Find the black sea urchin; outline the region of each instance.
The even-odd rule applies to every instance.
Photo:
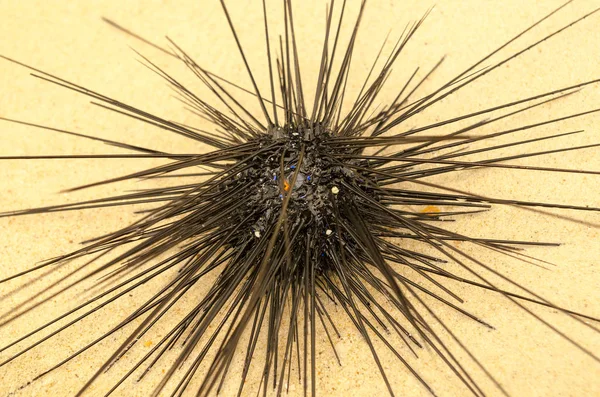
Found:
[[[579,132],[572,129],[551,135],[522,138],[515,134],[593,113],[596,109],[554,115],[550,118],[513,127],[496,127],[504,121],[553,103],[598,80],[579,82],[429,123],[413,124],[413,118],[571,26],[567,24],[498,61],[489,61],[504,45],[427,94],[416,94],[439,69],[443,58],[425,73],[412,72],[387,103],[380,100],[383,87],[425,19],[409,24],[390,48],[383,45],[357,92],[348,92],[351,66],[359,55],[355,50],[365,2],[350,16],[344,0],[327,4],[316,87],[307,90],[298,49],[291,0],[282,1],[284,28],[278,42],[266,41],[270,90],[261,92],[224,2],[220,1],[252,85],[256,112],[236,98],[238,87],[203,68],[174,41],[163,51],[176,58],[217,97],[214,105],[153,61],[140,55],[146,66],[165,79],[189,111],[216,126],[213,132],[176,122],[31,67],[35,76],[92,98],[98,106],[213,148],[207,151],[192,150],[179,154],[126,143],[127,139],[107,139],[13,120],[9,121],[92,139],[136,154],[44,156],[12,156],[3,159],[78,158],[147,159],[167,161],[150,168],[78,187],[70,191],[135,180],[155,183],[151,187],[117,195],[8,213],[13,216],[144,204],[139,218],[129,225],[88,240],[84,247],[0,280],[5,285],[36,271],[58,274],[56,281],[40,289],[41,297],[11,304],[0,322],[8,326],[48,301],[88,283],[91,290],[50,320],[10,338],[0,349],[11,352],[0,360],[5,368],[43,342],[55,341],[62,333],[135,293],[134,307],[103,330],[35,374],[34,380],[14,392],[26,393],[57,369],[122,332],[124,336],[82,388],[67,395],[120,393],[133,396],[136,391],[121,391],[129,378],[144,379],[162,366],[152,390],[155,395],[246,394],[248,378],[259,379],[252,392],[283,394],[298,377],[303,394],[316,394],[318,381],[328,375],[318,374],[321,345],[327,345],[336,357],[340,322],[349,321],[364,340],[390,395],[402,391],[388,380],[389,372],[411,372],[426,392],[434,394],[436,380],[415,366],[413,357],[429,350],[462,385],[464,391],[478,396],[488,394],[480,383],[493,382],[496,392],[507,394],[506,388],[472,355],[469,345],[457,337],[450,323],[456,315],[488,328],[493,327],[465,307],[456,282],[494,291],[504,296],[597,362],[596,354],[530,310],[525,301],[550,307],[595,330],[596,318],[568,310],[536,294],[472,254],[465,244],[509,258],[538,263],[518,248],[523,245],[555,245],[537,242],[492,238],[454,230],[447,221],[481,213],[494,205],[598,211],[592,207],[501,198],[473,193],[434,178],[480,168],[590,174],[599,172],[510,164],[505,161],[599,147],[595,144],[495,154]],[[153,341],[141,354],[133,348],[154,331]],[[384,350],[396,357],[397,366],[389,367],[379,358]],[[473,377],[465,356],[484,374],[483,381]],[[93,389],[108,369],[107,388]],[[268,38],[267,6],[263,1],[264,27]],[[206,292],[202,297],[192,291],[202,284]],[[226,388],[229,375],[240,382]],[[495,141],[508,136],[516,136],[510,143]],[[341,33],[347,25],[351,28],[346,41]],[[512,289],[498,286],[503,277]],[[151,285],[150,294],[138,292]],[[563,5],[541,20],[551,18]]]

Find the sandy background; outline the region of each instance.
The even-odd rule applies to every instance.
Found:
[[[152,40],[163,44],[165,34],[174,39],[200,63],[225,77],[250,86],[217,1],[29,1],[1,0],[0,5],[0,53],[166,117],[206,128],[206,124],[183,110],[160,79],[138,63],[130,45],[196,88],[200,86],[182,67],[158,51],[124,36],[100,20],[107,16]],[[439,306],[439,314],[512,396],[600,396],[600,364],[506,300],[494,294],[455,284],[451,287],[466,299],[465,307],[498,328],[492,332]],[[476,251],[479,258],[559,305],[600,317],[600,246],[599,237],[600,213],[551,212],[572,217],[562,219],[500,206],[491,213],[462,218],[452,228],[475,236],[563,242],[559,248],[534,248],[527,252],[556,264],[545,269]],[[426,94],[559,5],[562,1],[523,1],[441,0],[400,61],[383,100],[395,97],[394,82],[398,85],[418,66],[427,71],[443,54],[448,55],[443,67],[422,88]],[[541,92],[600,77],[600,15],[595,15],[491,74],[473,86],[450,97],[404,127],[447,118]],[[8,117],[176,152],[203,151],[185,140],[89,105],[88,99],[30,76],[27,70],[0,59],[0,116]],[[17,387],[85,344],[131,310],[158,284],[154,284],[97,315],[0,369],[0,396],[72,396],[128,333],[115,334],[84,355],[12,395]],[[0,170],[0,211],[13,210],[113,194],[138,185],[122,184],[66,195],[58,192],[65,188],[146,168],[158,162],[147,160],[81,160],[73,161],[3,161]],[[129,207],[6,219],[0,219],[0,279],[33,266],[37,262],[75,249],[80,241],[110,231],[136,219]],[[520,171],[476,170],[435,180],[488,196],[600,206],[600,177]],[[318,345],[320,378],[317,387],[320,396],[380,396],[387,392],[367,349],[342,312],[333,311],[343,335],[336,345],[344,366],[338,367],[327,344]],[[356,53],[350,92],[358,90],[369,66],[389,29],[396,38],[407,22],[419,18],[434,2],[374,0],[368,6]],[[119,152],[101,144],[0,121],[0,155]],[[260,1],[229,0],[230,11],[261,87],[267,87]],[[324,1],[298,1],[295,14],[306,81],[314,81],[323,29]],[[495,125],[494,129],[518,126],[595,108],[600,104],[600,85],[593,85],[578,94]],[[583,134],[535,145],[531,150],[599,143],[600,116],[596,114],[525,132],[518,139],[584,129]],[[52,299],[46,306],[0,328],[0,347],[68,309],[89,285]],[[441,397],[467,395],[458,380],[427,351],[411,361]],[[598,1],[576,1],[502,54],[509,55],[598,6]],[[552,310],[527,306],[591,351],[600,352],[600,334]],[[589,149],[512,163],[600,170],[599,149]],[[428,395],[392,355],[381,348],[382,363],[398,396]],[[55,271],[33,288],[4,296],[29,280],[0,284],[0,310],[3,314],[56,278],[81,264],[75,263]],[[114,395],[146,396],[160,377],[160,366],[142,383],[126,382]],[[102,395],[127,367],[127,358],[90,388],[89,396]],[[501,394],[464,354],[456,354],[488,395]],[[258,376],[249,376],[245,395],[255,395]],[[238,380],[227,383],[223,396],[234,395]],[[301,396],[301,387],[294,382],[288,395]],[[350,1],[349,15],[355,15],[358,1]],[[15,353],[16,349],[0,352],[0,361]],[[155,342],[149,337],[140,349],[142,353]],[[242,100],[254,110],[251,98],[241,95]],[[273,18],[273,31],[281,25]],[[279,9],[270,5],[272,16]]]

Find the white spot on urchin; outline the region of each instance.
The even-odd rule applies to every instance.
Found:
[[[330,235],[332,234],[332,230],[328,229],[327,229],[325,233],[328,237]]]
[[[340,191],[338,187],[337,186],[333,186],[331,189],[331,192],[335,195],[337,195],[339,192]]]
[[[261,234],[260,231],[256,230],[254,233],[254,235],[256,238],[260,238]]]

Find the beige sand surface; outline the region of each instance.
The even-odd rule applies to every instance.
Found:
[[[195,88],[199,86],[180,65],[157,50],[126,37],[101,21],[102,16],[110,17],[151,40],[163,43],[165,34],[174,39],[200,63],[223,76],[250,86],[217,1],[199,0],[99,0],[89,1],[1,0],[0,5],[0,53],[166,117],[206,128],[206,123],[183,110],[162,81],[138,63],[130,45]],[[433,302],[432,306],[512,396],[600,396],[600,363],[501,296],[454,283],[452,287],[466,300],[464,307],[497,327],[493,332]],[[556,264],[548,270],[461,245],[482,260],[557,304],[600,317],[599,213],[549,210],[568,219],[507,207],[497,207],[491,213],[468,216],[449,227],[475,236],[563,242],[559,248],[532,248],[528,253]],[[442,68],[423,85],[421,93],[429,92],[561,4],[562,0],[541,1],[437,0],[437,6],[396,67],[395,74],[382,101],[394,98],[398,86],[420,65],[422,75],[444,55],[448,55]],[[460,91],[401,128],[408,128],[600,77],[600,15],[595,15],[497,70],[469,88]],[[90,105],[88,99],[30,76],[27,70],[0,59],[0,116],[53,126],[173,152],[203,151],[185,140]],[[13,392],[29,379],[92,340],[142,302],[158,281],[0,369],[0,396],[72,396],[128,333],[118,332],[92,350],[19,391]],[[113,194],[139,185],[128,183],[69,194],[57,193],[66,188],[127,173],[161,163],[148,160],[2,161],[0,169],[0,211],[12,210]],[[129,207],[0,219],[0,278],[25,270],[42,260],[75,249],[80,241],[108,232],[137,218]],[[487,196],[600,206],[600,176],[519,171],[475,170],[434,180]],[[318,390],[320,396],[386,396],[386,389],[366,346],[342,311],[331,308],[343,337],[335,343],[343,364],[339,367],[324,339],[318,341]],[[356,93],[388,30],[397,38],[405,24],[420,17],[434,1],[372,0],[365,16],[348,91]],[[8,123],[0,123],[0,155],[121,152],[102,144]],[[267,87],[260,0],[229,0],[230,11],[261,87]],[[325,8],[323,0],[298,1],[295,14],[306,83],[316,78]],[[600,85],[593,85],[575,95],[496,124],[494,130],[528,124],[599,107]],[[595,114],[520,133],[519,139],[584,129],[585,133],[534,145],[530,151],[600,142],[600,116]],[[389,338],[442,397],[468,395],[463,386],[429,349],[416,360],[393,334]],[[81,287],[51,300],[46,306],[0,328],[0,347],[68,309],[83,291]],[[600,6],[600,2],[580,0],[573,3],[494,59],[499,60]],[[590,352],[600,353],[600,334],[554,310],[526,305]],[[512,163],[600,170],[599,149],[521,160]],[[398,396],[429,396],[393,355],[381,348],[381,361]],[[5,313],[44,286],[82,264],[77,262],[54,271],[43,281],[4,297],[30,279],[0,285],[0,312]],[[90,389],[89,396],[101,396],[134,359],[145,353],[168,329],[160,326],[155,335],[146,337],[137,353],[126,357]],[[143,383],[127,382],[114,394],[120,396],[148,396],[166,365],[159,365]],[[459,350],[457,356],[489,396],[502,395],[498,388]],[[257,370],[247,380],[245,396],[255,395],[259,377]],[[226,383],[223,396],[235,395],[237,379]],[[303,395],[297,380],[290,387],[289,396]],[[259,111],[251,97],[240,96],[253,111]],[[350,0],[349,15],[355,16],[358,1]],[[16,350],[0,351],[0,362]],[[202,296],[190,294],[188,304]],[[273,30],[282,25],[273,17]],[[259,346],[258,358],[266,346]]]

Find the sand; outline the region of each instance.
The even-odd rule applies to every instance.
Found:
[[[130,45],[195,88],[201,87],[173,58],[122,34],[100,20],[104,15],[163,45],[168,34],[206,68],[249,88],[250,84],[217,1],[133,1],[98,0],[89,2],[4,0],[0,5],[0,53],[157,114],[203,128],[209,125],[183,109],[159,78],[139,63]],[[600,396],[600,364],[583,351],[499,295],[455,283],[451,287],[465,299],[464,307],[495,326],[492,331],[438,304],[431,304],[453,331],[511,396]],[[600,317],[599,213],[547,210],[563,218],[499,205],[490,212],[461,218],[450,228],[481,237],[560,242],[560,248],[530,248],[527,253],[554,263],[546,269],[462,245],[477,258],[560,306]],[[420,89],[428,93],[560,5],[561,1],[521,1],[441,0],[398,63],[382,102],[391,100],[414,68],[421,65],[421,76],[446,54],[445,63]],[[441,120],[599,77],[600,15],[595,15],[535,48],[444,101],[401,128]],[[31,76],[28,70],[0,59],[0,117],[12,118],[175,152],[206,151],[205,147],[91,105],[89,99]],[[102,311],[0,369],[0,396],[72,396],[126,337],[130,327],[109,337],[94,348],[18,392],[18,387],[98,336],[141,303],[160,281]],[[109,195],[139,186],[132,182],[69,194],[60,193],[63,189],[128,173],[162,163],[158,160],[43,160],[26,162],[3,160],[0,169],[0,210],[6,211]],[[28,269],[43,260],[79,248],[79,242],[121,227],[137,218],[129,207],[0,219],[0,278]],[[436,179],[450,186],[493,197],[600,206],[599,176],[490,169],[471,171]],[[335,342],[343,365],[339,367],[324,338],[317,347],[319,361],[317,390],[320,396],[384,396],[387,391],[366,345],[341,310],[331,309],[343,337]],[[419,18],[433,2],[379,0],[369,2],[354,60],[355,64],[347,90],[356,93],[389,29],[395,38],[409,21]],[[123,153],[100,143],[1,121],[0,155]],[[260,87],[268,87],[260,1],[231,0],[227,2]],[[294,12],[306,85],[311,87],[316,75],[323,33],[324,1],[299,1]],[[539,142],[521,151],[540,151],[599,142],[600,116],[594,114],[522,132],[519,140],[577,130],[586,131],[566,138]],[[526,125],[595,108],[600,101],[600,86],[595,84],[577,94],[496,123],[491,130]],[[463,386],[430,349],[420,352],[417,361],[397,337],[389,335],[392,342],[441,397],[469,395]],[[1,347],[72,307],[88,285],[51,299],[45,306],[0,328]],[[498,61],[558,29],[600,5],[596,0],[575,2],[494,58]],[[524,305],[591,352],[600,352],[599,334],[553,309]],[[598,148],[515,161],[510,164],[600,170]],[[430,395],[391,353],[381,348],[381,362],[397,395],[424,396]],[[45,280],[5,297],[8,292],[23,286],[29,279],[0,284],[1,313],[10,312],[26,297],[82,264],[81,260],[51,272]],[[124,358],[89,389],[89,396],[101,395],[167,331],[166,325],[143,339],[137,352]],[[160,363],[141,384],[128,380],[114,393],[118,396],[147,396],[169,365]],[[489,379],[451,340],[449,345],[488,396],[502,395]],[[256,371],[247,378],[244,395],[255,395],[260,377]],[[237,392],[238,381],[232,376],[221,395],[230,396]],[[260,111],[252,98],[242,93],[241,100],[254,112]],[[303,395],[297,380],[290,385],[289,396]],[[281,25],[274,15],[279,9],[270,7],[274,30]],[[490,276],[499,285],[522,294],[517,288]],[[358,1],[349,1],[349,15],[355,15]],[[17,349],[0,352],[0,361],[15,353]],[[201,297],[199,291],[187,297],[188,305]],[[256,354],[258,358],[266,346],[259,345]]]

